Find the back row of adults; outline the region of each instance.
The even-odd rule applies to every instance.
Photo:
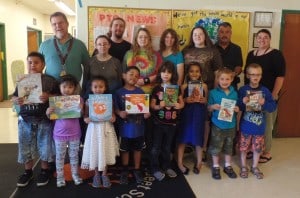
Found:
[[[82,93],[85,94],[89,92],[86,88],[89,81],[93,76],[101,75],[107,77],[111,93],[122,86],[122,74],[126,67],[133,66],[137,66],[141,72],[141,78],[137,81],[137,86],[141,87],[145,92],[150,94],[154,85],[158,70],[163,61],[169,60],[177,67],[178,79],[178,84],[181,85],[184,80],[184,66],[192,62],[199,62],[202,68],[202,79],[208,86],[209,91],[216,86],[215,77],[216,71],[221,67],[227,67],[234,71],[236,76],[233,85],[236,89],[239,82],[239,75],[242,71],[243,62],[241,48],[237,45],[231,42],[232,28],[229,22],[225,22],[219,25],[218,32],[218,42],[214,45],[209,37],[206,30],[200,26],[192,28],[190,36],[189,42],[182,52],[179,49],[179,42],[177,34],[173,29],[166,29],[163,33],[160,40],[160,51],[153,50],[151,36],[149,30],[145,28],[140,28],[134,36],[132,45],[122,38],[127,24],[123,18],[114,18],[110,25],[109,34],[98,36],[95,41],[95,53],[90,57],[85,44],[68,33],[69,24],[65,15],[60,12],[56,12],[50,16],[50,22],[55,36],[43,42],[40,47],[39,51],[45,56],[46,68],[45,73],[58,79],[61,75],[70,74],[76,77],[78,81],[82,80]],[[275,49],[270,46],[271,34],[267,29],[262,29],[258,31],[256,39],[259,47],[249,52],[246,61],[245,67],[253,62],[261,65],[263,69],[263,74],[261,84],[267,87],[272,94],[275,100],[277,100],[284,81],[285,71],[285,61],[283,55],[279,50]],[[267,128],[265,133],[266,139],[265,141],[266,145],[265,153],[261,156],[261,162],[268,162],[271,158],[271,147],[273,126],[276,118],[276,112],[267,114]],[[205,137],[203,149],[206,150],[207,142],[209,131],[209,122],[207,120],[205,130]]]

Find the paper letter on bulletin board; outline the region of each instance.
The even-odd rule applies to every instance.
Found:
[[[241,47],[243,55],[243,60],[245,60],[248,52],[248,48],[249,42],[248,44],[249,32],[249,21],[250,13],[248,12],[223,11],[204,10],[173,10],[172,16],[172,27],[176,30],[180,37],[181,45],[182,49],[189,41],[190,33],[193,27],[198,26],[203,26],[207,31],[211,39],[215,43],[217,39],[217,29],[219,24],[223,22],[227,22],[231,23],[232,27],[232,39],[231,37],[232,42],[237,44]]]
[[[134,34],[138,29],[140,27],[146,27],[150,31],[152,38],[153,45],[155,50],[158,50],[159,44],[159,40],[162,33],[166,28],[171,27],[171,16],[172,12],[171,10],[147,9],[122,8],[102,7],[88,7],[88,47],[90,54],[94,49],[94,44],[95,38],[99,35],[105,34],[106,35],[109,30],[109,26],[113,18],[118,17],[123,18],[126,22],[126,27],[124,35],[123,34],[124,39],[132,43]]]

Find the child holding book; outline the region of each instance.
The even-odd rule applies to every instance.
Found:
[[[201,169],[202,161],[202,150],[204,138],[204,131],[207,106],[206,107],[207,99],[208,89],[206,84],[202,81],[201,74],[201,65],[197,62],[192,62],[188,64],[187,70],[187,74],[185,82],[182,87],[183,98],[185,103],[185,106],[182,112],[181,128],[178,135],[178,157],[177,162],[179,168],[183,174],[188,174],[189,170],[183,163],[183,157],[186,143],[187,144],[195,146],[196,150],[196,162],[194,166],[193,171],[195,174],[199,174]]]
[[[161,66],[158,73],[157,77],[157,81],[158,85],[154,88],[152,93],[150,106],[153,113],[154,128],[153,131],[153,144],[151,150],[151,157],[150,161],[153,174],[154,177],[159,181],[163,180],[166,173],[169,177],[173,178],[177,176],[177,174],[171,167],[171,146],[173,138],[175,135],[178,118],[178,114],[180,109],[184,108],[184,102],[177,83],[177,72],[173,63],[166,60]],[[161,162],[159,159],[161,156]]]
[[[51,155],[51,148],[53,124],[47,117],[45,113],[49,105],[48,100],[49,96],[58,94],[59,91],[57,81],[53,77],[43,74],[42,73],[45,66],[45,60],[43,55],[37,52],[30,52],[27,57],[27,64],[28,74],[32,74],[41,73],[42,93],[39,97],[42,103],[34,103],[24,104],[24,98],[18,96],[18,86],[13,94],[12,100],[16,105],[20,105],[20,110],[18,120],[18,162],[24,164],[25,168],[25,172],[18,178],[17,185],[19,187],[26,187],[33,178],[33,160],[37,153],[38,153],[41,160],[41,171],[37,179],[37,186],[43,186],[47,184],[49,180],[48,165],[48,160]]]
[[[64,174],[64,164],[66,152],[68,147],[72,176],[75,185],[79,185],[83,182],[78,173],[78,155],[81,133],[79,121],[79,118],[68,118],[66,119],[59,119],[55,120],[55,123],[53,133],[53,138],[55,143],[56,153],[56,161],[57,183],[57,187],[64,187],[66,184]],[[71,75],[65,75],[61,76],[59,85],[61,96],[70,96],[75,95],[76,88],[78,83],[75,77]],[[48,117],[55,111],[55,107],[49,107],[46,112]],[[80,109],[83,110],[83,100],[84,99],[80,98]]]
[[[116,163],[116,158],[119,154],[119,149],[116,134],[112,123],[116,120],[115,114],[110,110],[105,110],[112,112],[111,116],[109,120],[102,120],[96,121],[92,120],[89,113],[91,109],[89,108],[95,108],[92,104],[90,106],[90,101],[93,98],[90,98],[86,101],[85,106],[84,120],[88,125],[84,145],[81,168],[85,169],[94,170],[95,172],[92,185],[93,187],[98,188],[101,186],[101,179],[102,181],[103,187],[107,188],[111,186],[111,183],[107,174],[107,165],[112,165]],[[108,81],[104,77],[100,76],[96,76],[91,79],[91,90],[93,94],[108,94]],[[108,108],[106,107],[95,107],[97,108],[103,108]],[[97,111],[101,111],[101,109],[96,109]],[[112,104],[112,101],[109,102]]]
[[[212,177],[215,179],[221,179],[219,160],[219,154],[223,151],[225,158],[225,162],[224,171],[228,176],[230,178],[236,178],[237,176],[232,167],[231,164],[233,141],[236,131],[236,114],[239,110],[239,108],[236,104],[238,97],[237,93],[231,85],[233,80],[234,76],[231,70],[227,68],[222,68],[217,71],[216,78],[218,83],[218,87],[210,91],[209,95],[208,106],[208,110],[212,113],[211,122],[212,120],[211,136],[209,148],[209,152],[212,156],[213,163],[212,172]]]
[[[265,112],[273,112],[276,108],[276,103],[272,97],[271,92],[264,86],[260,85],[260,81],[262,77],[262,68],[259,64],[252,63],[247,67],[246,72],[246,76],[249,80],[249,84],[244,86],[239,89],[239,101],[238,103],[243,113],[240,123],[240,128],[241,134],[240,138],[241,166],[240,177],[247,178],[249,171],[246,162],[246,158],[247,152],[249,147],[251,147],[253,154],[253,160],[251,168],[251,172],[255,175],[257,179],[263,179],[264,175],[263,174],[258,167],[258,163],[261,155],[264,149],[264,134],[266,126],[266,121]]]
[[[143,183],[143,174],[140,169],[141,167],[141,159],[142,151],[145,147],[144,133],[145,127],[145,119],[150,118],[150,113],[128,114],[125,107],[126,101],[126,95],[131,94],[144,94],[143,90],[135,86],[140,77],[140,70],[135,66],[128,67],[123,75],[123,78],[125,83],[124,87],[117,90],[114,97],[115,105],[115,112],[119,117],[118,124],[120,135],[120,146],[122,165],[122,170],[120,178],[120,184],[128,184],[129,164],[129,153],[133,152],[134,169],[133,172],[134,177],[137,183]]]

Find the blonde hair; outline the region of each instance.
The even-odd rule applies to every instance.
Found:
[[[222,74],[227,74],[231,75],[231,76],[233,80],[234,74],[234,72],[230,69],[226,67],[223,67],[218,70],[217,71],[216,76],[217,80]]]
[[[138,38],[139,33],[142,31],[143,31],[147,34],[149,41],[146,47],[145,46],[146,52],[148,59],[152,61],[153,60],[153,56],[154,52],[153,54],[152,42],[151,35],[149,30],[145,28],[139,28],[135,35],[132,46],[133,56],[134,57],[139,54],[140,48],[140,47],[137,40]]]

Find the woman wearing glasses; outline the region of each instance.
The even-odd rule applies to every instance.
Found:
[[[262,66],[262,72],[261,85],[267,87],[272,94],[274,100],[278,100],[279,93],[282,87],[285,75],[286,66],[285,64],[285,60],[282,53],[278,50],[271,47],[270,44],[271,38],[271,34],[269,30],[265,29],[262,29],[257,32],[256,40],[258,45],[258,48],[249,52],[246,61],[245,72],[248,65],[254,63],[258,64]],[[265,150],[261,156],[259,162],[262,163],[266,163],[272,159],[271,155],[272,137],[273,126],[274,126],[277,114],[277,111],[270,113],[266,113],[266,119],[265,142]],[[245,84],[249,82],[245,77]]]

